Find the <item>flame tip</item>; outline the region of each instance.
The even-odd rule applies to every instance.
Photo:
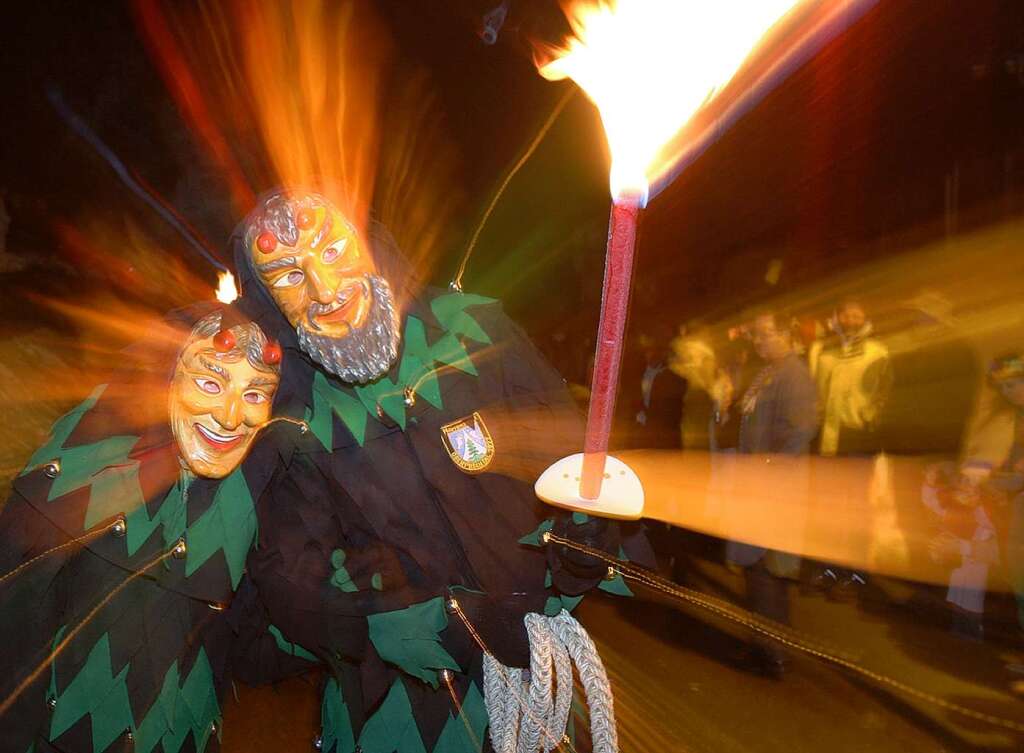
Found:
[[[231,272],[226,270],[218,274],[218,285],[215,294],[216,300],[225,304],[229,304],[238,299],[239,295],[234,276]]]

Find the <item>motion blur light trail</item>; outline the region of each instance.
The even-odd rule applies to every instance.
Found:
[[[392,75],[392,38],[367,3],[306,0],[203,2],[194,6],[148,0],[137,0],[134,5],[141,31],[169,89],[193,133],[231,191],[237,218],[251,210],[257,194],[280,185],[316,189],[331,198],[362,233],[368,231],[370,206],[420,272],[449,259],[438,259],[437,249],[448,241],[448,221],[461,196],[454,179],[455,151],[448,142],[425,74]]]

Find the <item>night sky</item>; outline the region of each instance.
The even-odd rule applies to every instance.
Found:
[[[958,229],[1020,214],[1024,175],[1024,4],[1012,0],[886,0],[766,99],[653,203],[645,216],[639,252],[634,320],[667,313],[678,321],[765,295],[764,268],[773,257],[784,260],[781,290],[889,252],[910,237],[925,240],[944,231],[947,176],[957,173]],[[27,254],[43,265],[63,254],[50,226],[55,219],[72,222],[83,216],[131,216],[174,253],[193,254],[165,224],[129,194],[100,159],[57,117],[44,96],[49,85],[55,88],[113,149],[214,244],[221,247],[235,222],[199,148],[182,120],[137,30],[130,3],[21,3],[5,23],[4,100],[0,186],[13,219],[7,251]],[[530,56],[533,42],[557,40],[565,25],[555,2],[514,0],[495,46],[480,41],[481,20],[495,1],[397,1],[372,3],[394,41],[389,82],[424,74],[458,161],[452,180],[453,209],[445,256],[431,266],[435,284],[445,284],[494,190],[569,85],[550,83],[537,76]],[[467,288],[505,297],[508,308],[535,332],[556,317],[584,333],[596,318],[607,207],[606,159],[595,112],[582,95],[572,100],[529,163],[512,183],[481,237],[466,277]],[[5,276],[5,288],[21,289],[30,271]],[[89,282],[76,277],[59,282],[72,290]]]

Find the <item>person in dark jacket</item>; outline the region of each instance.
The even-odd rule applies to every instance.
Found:
[[[248,591],[233,613],[256,631],[240,641],[224,607],[244,585],[243,570],[257,525],[253,505],[272,469],[256,436],[270,421],[271,403],[279,381],[281,350],[258,327],[225,308],[208,309],[190,329],[172,326],[126,355],[116,376],[56,423],[48,440],[14,481],[12,493],[0,517],[0,643],[0,750],[16,752],[98,753],[131,742],[139,753],[210,750],[218,746],[223,691],[232,653],[251,663],[265,661],[258,674],[282,676],[314,665],[288,650],[275,657],[278,641]]]
[[[816,388],[806,365],[794,352],[789,322],[786,317],[771,313],[758,316],[752,324],[751,335],[755,349],[764,363],[740,400],[741,420],[738,451],[743,454],[764,454],[769,464],[776,460],[792,467],[786,477],[789,484],[801,477],[806,484],[806,467],[801,474],[801,461],[794,462],[793,458],[807,455],[817,431]],[[798,577],[799,559],[795,554],[775,551],[747,543],[730,541],[727,546],[727,559],[745,570],[748,600],[751,610],[779,623],[789,624],[788,580]],[[752,670],[774,677],[780,677],[785,667],[784,656],[774,643],[757,642],[746,657]],[[793,526],[799,525],[799,521],[788,521]]]
[[[622,580],[601,581],[606,569],[598,562],[541,543],[540,534],[551,529],[632,559],[645,553],[643,538],[592,518],[556,516],[541,507],[531,490],[534,479],[554,460],[580,445],[581,425],[563,382],[493,299],[471,294],[418,288],[385,229],[375,225],[365,234],[325,198],[315,193],[279,191],[264,197],[233,237],[246,312],[281,341],[287,356],[274,412],[309,423],[307,435],[280,437],[278,468],[257,506],[261,534],[247,567],[272,620],[286,638],[321,658],[331,671],[324,693],[320,746],[323,751],[480,750],[486,746],[491,707],[485,708],[484,665],[493,657],[504,666],[500,680],[531,664],[531,647],[523,620],[530,615],[560,615],[594,584],[622,593]]]

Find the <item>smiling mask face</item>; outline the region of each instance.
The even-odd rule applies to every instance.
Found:
[[[269,345],[256,324],[248,323],[223,331],[219,329],[220,317],[218,313],[199,321],[178,359],[169,397],[169,413],[171,428],[182,460],[197,477],[220,478],[227,476],[242,462],[258,432],[270,420],[272,400],[279,383],[278,363],[281,350],[274,344]]]

